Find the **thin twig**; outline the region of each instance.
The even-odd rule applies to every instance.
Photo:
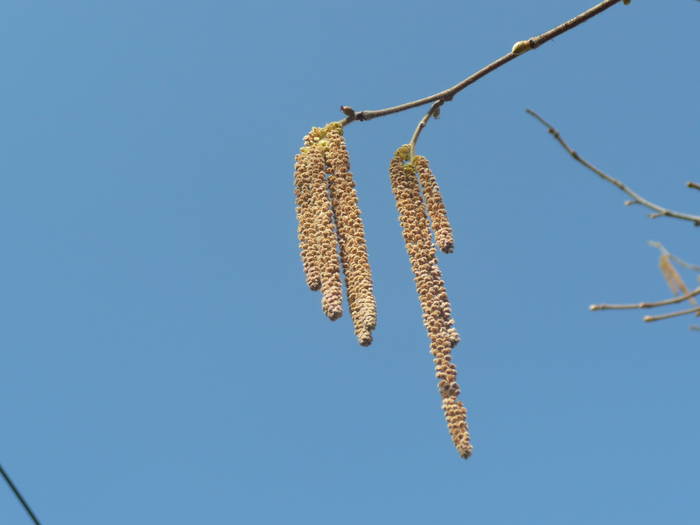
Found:
[[[671,259],[680,265],[692,271],[699,272],[700,272],[700,266],[689,263],[678,257],[673,254],[670,254]]]
[[[665,216],[690,221],[696,226],[700,226],[700,216],[692,215],[674,211],[660,206],[647,200],[620,181],[608,175],[591,164],[584,159],[564,141],[559,132],[533,110],[527,109],[526,112],[532,116],[549,129],[548,131],[570,155],[578,162],[631,197],[634,203],[642,205],[656,212],[648,217],[655,218]]]
[[[644,316],[643,321],[648,322],[658,321],[689,314],[694,313],[700,312],[700,305],[692,308],[671,313],[654,316],[649,316],[651,315]]]
[[[35,525],[40,525],[39,521],[28,504],[4,469],[0,466],[0,473],[14,494],[29,516],[33,521]]]
[[[438,118],[440,107],[445,101],[439,100],[432,105],[428,111],[420,121],[415,129],[413,134],[409,143],[410,149],[410,158],[412,159],[414,155],[415,146],[420,135],[422,131],[427,125],[428,121],[432,117]]]
[[[396,106],[378,110],[366,110],[357,112],[348,106],[341,106],[341,110],[347,117],[341,122],[345,125],[357,120],[365,121],[399,112],[440,100],[444,102],[450,101],[455,95],[471,84],[519,56],[530,50],[538,47],[552,39],[572,29],[616,4],[622,0],[605,0],[562,24],[542,34],[524,41],[516,42],[511,52],[499,58],[471,75],[452,87],[438,93],[416,100]]]
[[[695,182],[690,181],[686,183],[686,186],[693,189],[700,190],[700,184],[695,183]]]
[[[671,256],[670,252],[663,246],[663,244],[657,241],[647,241],[647,244],[652,247],[656,248],[660,251],[662,255],[667,255]]]
[[[604,310],[640,309],[659,307],[682,302],[700,294],[700,285],[699,287],[681,296],[659,301],[651,302],[644,302],[629,304],[598,304],[590,305],[589,308],[591,311]]]

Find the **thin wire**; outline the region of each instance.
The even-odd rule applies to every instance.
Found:
[[[34,523],[36,525],[41,525],[39,521],[31,509],[28,504],[1,465],[0,466],[0,472],[7,483]]]

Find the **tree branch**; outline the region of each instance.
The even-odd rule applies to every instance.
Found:
[[[649,215],[650,218],[667,217],[671,217],[692,222],[696,226],[700,226],[700,216],[692,215],[674,211],[660,206],[647,200],[638,194],[622,182],[608,175],[594,166],[584,159],[564,141],[559,132],[533,110],[527,109],[526,112],[532,116],[549,129],[547,130],[567,152],[573,158],[578,162],[602,178],[630,196],[634,200],[625,202],[626,205],[635,204],[640,204],[656,212]]]
[[[570,30],[623,0],[605,0],[562,24],[542,34],[524,41],[520,41],[515,43],[511,52],[499,58],[463,80],[454,86],[436,94],[396,106],[378,110],[367,110],[356,112],[349,106],[341,106],[341,111],[347,116],[341,123],[346,125],[356,120],[365,121],[403,111],[437,101],[448,102],[457,94],[471,84],[528,51],[536,48],[556,37]]]
[[[420,121],[417,126],[411,138],[409,143],[410,149],[410,158],[412,159],[414,155],[415,146],[420,135],[423,129],[426,127],[428,122],[431,117],[437,118],[439,116],[440,108],[445,101],[439,100],[433,104],[425,115]]]
[[[659,301],[651,302],[644,302],[629,304],[598,304],[590,305],[589,308],[591,311],[604,310],[640,309],[659,307],[682,302],[700,294],[700,285],[699,287],[681,296]]]
[[[656,316],[645,316],[642,321],[649,322],[658,321],[689,314],[694,313],[700,312],[700,305],[692,308],[675,312],[670,313]]]

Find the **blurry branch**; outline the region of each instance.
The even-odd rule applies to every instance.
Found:
[[[603,310],[641,309],[660,307],[683,302],[700,294],[700,286],[695,289],[681,296],[676,297],[659,301],[634,303],[628,304],[594,304],[589,306],[590,311]]]
[[[13,493],[32,521],[36,525],[41,525],[38,519],[32,510],[28,503],[10,477],[8,473],[7,473],[0,464],[0,474],[10,488]]]
[[[645,302],[626,304],[594,304],[589,306],[589,310],[616,310],[652,308],[666,306],[687,301],[696,305],[691,308],[670,313],[653,316],[648,315],[643,317],[643,321],[648,322],[663,320],[693,313],[700,315],[700,306],[697,306],[696,296],[700,295],[700,285],[690,292],[670,260],[681,260],[671,254],[661,243],[653,241],[648,241],[650,245],[660,250],[661,254],[659,261],[659,266],[663,276],[674,294],[683,293],[677,297],[653,302]],[[700,327],[691,326],[690,328],[700,330]],[[682,261],[690,267],[695,267],[695,265],[690,265]]]
[[[691,181],[686,183],[686,186],[693,189],[700,190],[700,185],[699,185],[696,183]]]
[[[700,266],[689,263],[672,254],[670,254],[671,259],[673,260],[680,265],[692,271],[699,272],[700,272]]]
[[[692,308],[684,310],[656,316],[644,316],[643,321],[648,322],[658,321],[689,314],[696,313],[700,312],[700,305]]]
[[[691,222],[696,226],[700,226],[700,216],[678,212],[663,207],[649,201],[638,194],[622,182],[605,173],[591,164],[580,156],[575,150],[568,145],[557,130],[534,111],[527,108],[526,112],[535,118],[548,129],[548,131],[554,138],[566,151],[572,158],[606,181],[612,184],[632,198],[632,200],[624,202],[627,205],[638,204],[646,207],[656,212],[649,215],[650,218],[667,217],[671,217],[684,220]]]
[[[377,110],[371,110],[355,111],[351,106],[340,106],[341,111],[347,116],[341,123],[346,125],[354,121],[365,121],[403,111],[438,101],[442,103],[449,101],[457,94],[468,86],[526,52],[536,48],[554,38],[572,29],[623,0],[605,0],[575,17],[544,33],[526,40],[516,42],[513,46],[511,52],[497,59],[452,87],[432,95],[396,106]]]
[[[689,291],[678,272],[670,261],[675,260],[681,261],[680,259],[672,255],[661,243],[654,241],[648,241],[649,245],[658,249],[661,253],[659,261],[659,266],[663,276],[673,293],[681,295],[676,297],[659,301],[649,302],[643,302],[627,304],[595,304],[588,306],[591,311],[602,310],[616,310],[652,308],[666,306],[687,301],[695,305],[688,309],[655,316],[644,316],[643,321],[648,322],[657,321],[694,313],[700,314],[700,308],[697,304],[695,297],[700,295],[700,286],[694,289]],[[691,265],[682,261],[684,265],[691,267],[695,267],[695,265]]]

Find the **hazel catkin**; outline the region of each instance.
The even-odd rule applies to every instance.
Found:
[[[302,262],[307,284],[311,290],[318,290],[321,286],[321,278],[318,263],[318,253],[316,239],[315,211],[313,205],[313,198],[311,174],[309,167],[308,148],[303,148],[296,157],[294,178],[295,180],[296,214],[298,225],[297,231]]]
[[[361,345],[366,346],[372,342],[371,332],[376,327],[376,304],[373,292],[373,285],[367,250],[364,228],[352,174],[350,170],[349,158],[340,123],[332,123],[326,127],[326,167],[329,174],[328,178],[332,205],[334,214],[343,270],[345,276],[347,299],[356,337]]]
[[[333,321],[342,315],[342,285],[340,277],[341,264],[345,280],[348,303],[357,339],[364,347],[372,342],[372,331],[376,325],[376,305],[363,225],[341,123],[337,122],[322,128],[314,127],[304,138],[304,146],[296,157],[295,172],[295,188],[300,252],[308,286],[311,290],[322,289],[322,310]]]
[[[450,305],[432,241],[430,227],[426,213],[426,205],[421,194],[415,165],[407,163],[410,152],[409,146],[403,146],[396,151],[390,165],[390,177],[406,248],[408,254],[423,315],[423,320],[430,342],[430,351],[434,358],[435,374],[438,381],[438,389],[443,400],[443,408],[451,437],[460,455],[466,458],[471,454],[471,447],[466,419],[466,408],[456,399],[460,392],[455,365],[451,362],[451,351],[458,341],[458,335],[455,329]]]
[[[435,177],[430,168],[428,160],[422,156],[416,155],[413,159],[412,163],[418,173],[424,196],[427,210],[432,226],[437,246],[445,253],[450,253],[453,251],[454,243],[452,228],[449,222],[441,193]]]
[[[326,166],[324,147],[322,140],[325,134],[323,128],[313,128],[304,138],[304,146],[297,157],[297,163],[295,167],[295,192],[297,196],[297,211],[300,251],[308,286],[313,290],[320,289],[322,294],[321,303],[324,314],[331,320],[337,320],[342,314],[342,289],[336,232],[325,170]]]
[[[321,145],[315,145],[310,148],[309,158],[313,173],[313,183],[314,207],[316,215],[316,232],[318,247],[318,264],[321,276],[322,310],[330,320],[335,320],[342,316],[342,287],[338,254],[337,249],[337,240],[328,188],[328,182],[324,175],[325,167],[325,161]]]

